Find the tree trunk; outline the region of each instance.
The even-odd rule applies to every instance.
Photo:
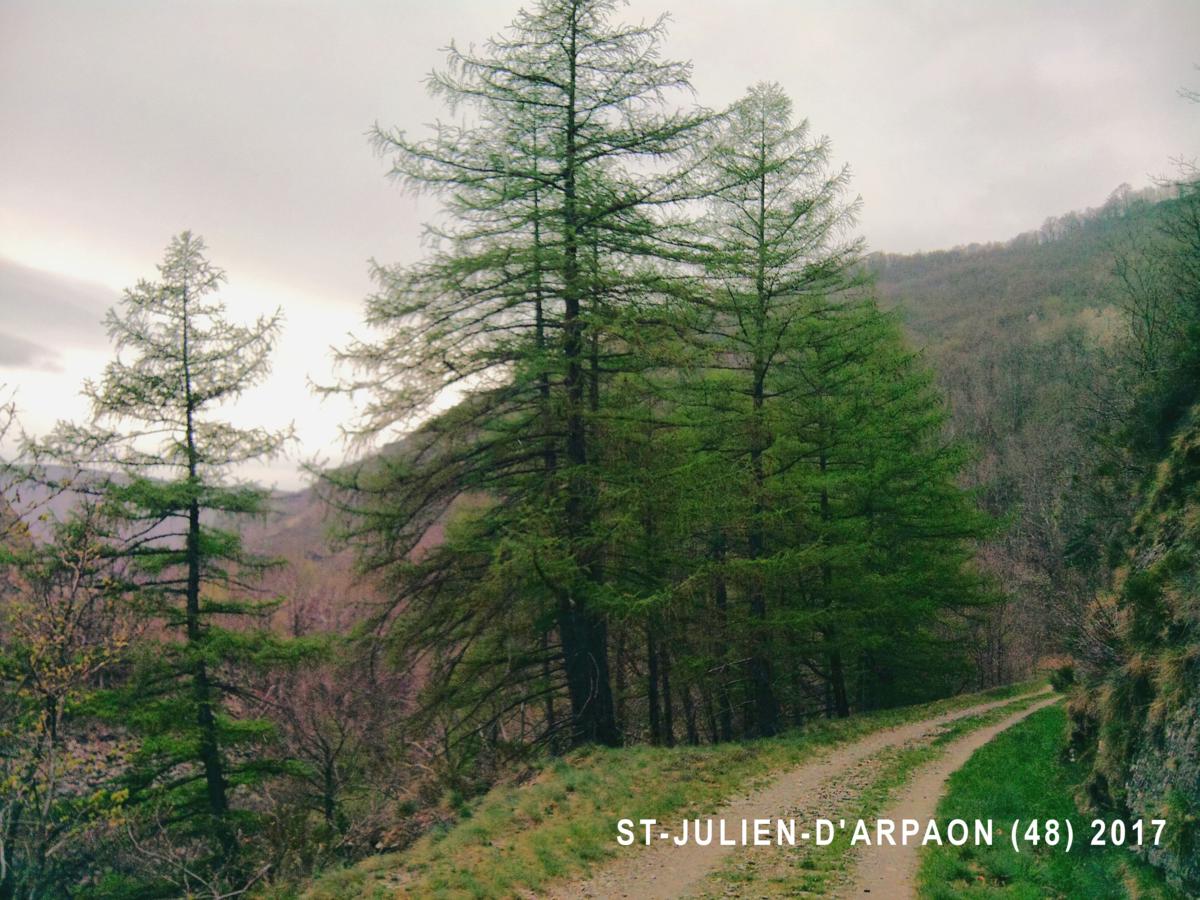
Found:
[[[228,811],[227,797],[212,701],[212,690],[205,662],[197,658],[193,668],[193,695],[196,706],[196,718],[199,734],[199,757],[204,770],[209,811],[215,821],[217,837],[226,853],[233,853],[235,842],[224,820]],[[187,540],[188,575],[186,621],[188,641],[194,649],[201,641],[199,598],[199,511],[197,501],[192,501],[189,513],[189,532]]]
[[[845,718],[850,715],[850,711],[841,651],[835,648],[829,652],[829,663],[833,705],[834,711],[839,718]]]
[[[684,714],[686,739],[689,745],[696,746],[700,744],[695,706],[692,698],[690,685],[684,684],[679,693]]]
[[[626,651],[627,631],[626,626],[622,625],[617,632],[615,651],[614,671],[615,688],[614,709],[616,724],[623,736],[628,729],[627,710],[627,697],[628,691],[626,667]]]
[[[336,819],[336,778],[335,765],[332,759],[327,758],[324,765],[323,780],[323,813],[326,823],[333,826]]]
[[[553,691],[551,690],[552,676],[549,654],[549,635],[544,631],[541,636],[541,650],[543,655],[542,668],[543,687],[545,691],[544,706],[545,730],[546,734],[553,735],[556,727],[556,717]]]
[[[565,358],[567,496],[565,506],[566,534],[587,583],[560,597],[558,617],[573,720],[572,745],[594,742],[617,747],[621,739],[616,727],[607,657],[607,627],[603,617],[590,608],[592,600],[588,587],[596,581],[598,574],[589,540],[592,523],[592,492],[586,476],[587,444],[585,413],[585,379],[582,365],[583,339],[580,306],[583,286],[579,258],[579,215],[577,205],[577,114],[576,107],[577,13],[573,9],[568,38],[568,101],[566,105],[566,142],[563,167],[564,219],[563,350]]]
[[[672,748],[675,744],[672,695],[670,684],[670,658],[669,651],[664,646],[660,652],[660,669],[662,681],[661,697],[663,705],[663,732],[665,745]]]
[[[236,842],[227,822],[228,802],[213,705],[213,692],[204,658],[198,654],[192,668],[193,696],[196,707],[199,758],[204,771],[208,809],[214,821],[214,831],[225,855],[232,858],[236,851]],[[185,562],[187,573],[185,608],[186,637],[190,648],[196,651],[203,640],[200,604],[200,589],[202,558],[200,542],[201,532],[199,500],[193,495],[188,504],[188,528],[185,547]],[[187,288],[185,284],[183,301],[182,352],[186,414],[186,446],[189,488],[194,491],[198,482],[198,453],[195,443],[195,417],[196,406],[191,383],[189,335],[190,323],[187,307]]]
[[[717,613],[717,627],[713,635],[717,643],[715,654],[719,662],[717,685],[719,712],[719,740],[730,741],[733,737],[733,714],[732,703],[728,686],[728,658],[729,642],[723,638],[728,634],[728,608],[727,586],[723,572],[719,568],[724,560],[725,548],[724,535],[718,530],[713,540],[712,553],[713,558],[718,567],[714,577],[713,591],[714,603]]]
[[[572,726],[571,743],[576,746],[591,742],[612,746],[620,746],[620,735],[616,728],[607,660],[607,628],[603,619],[585,608],[581,608],[569,594],[560,599],[558,621],[568,688],[572,709]]]
[[[766,599],[764,586],[757,572],[752,575],[749,594],[752,634],[749,662],[749,672],[754,704],[755,733],[760,736],[772,736],[778,732],[778,704],[773,690],[768,637],[766,626]],[[760,366],[756,366],[753,395],[754,407],[754,429],[750,459],[753,478],[754,498],[748,540],[749,559],[760,560],[765,552],[765,529],[763,519],[766,513],[764,500],[765,478],[763,459],[762,409],[764,397],[764,375]]]
[[[822,565],[822,581],[825,588],[825,603],[827,619],[825,635],[828,646],[828,660],[833,707],[834,711],[839,718],[847,718],[850,713],[842,655],[837,642],[837,630],[833,622],[832,607],[832,568],[827,562]],[[820,513],[822,522],[828,523],[832,517],[827,486],[824,481],[827,470],[827,458],[823,449],[819,455],[819,469],[822,476],[820,500]]]
[[[712,696],[710,691],[701,689],[701,698],[706,729],[708,733],[709,743],[716,744],[721,738],[717,723],[717,719]]]
[[[652,617],[648,622],[646,628],[648,713],[651,743],[659,746],[662,742],[661,713],[659,695],[659,664],[656,641],[654,622]]]
[[[757,327],[752,389],[753,408],[750,458],[753,481],[752,519],[749,532],[749,556],[751,560],[759,560],[765,552],[765,475],[763,455],[768,444],[763,410],[768,362],[765,357],[766,321],[771,297],[766,281],[767,240],[766,235],[767,170],[765,125],[759,148],[757,243],[757,258],[755,288],[758,305],[756,320]],[[757,572],[752,577],[749,601],[752,624],[752,644],[749,663],[749,671],[754,703],[756,732],[761,736],[771,736],[778,732],[778,704],[773,691],[766,625],[766,603],[765,588]]]

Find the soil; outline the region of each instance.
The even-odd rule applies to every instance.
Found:
[[[725,820],[727,833],[738,834],[743,819],[796,817],[798,823],[829,815],[869,783],[872,770],[879,764],[876,758],[894,748],[930,739],[949,723],[1012,703],[1024,698],[1011,698],[964,708],[932,718],[872,733],[850,743],[831,748],[812,760],[775,777],[764,786],[730,798],[713,816]],[[587,879],[563,884],[546,896],[558,898],[676,898],[707,892],[706,879],[741,848],[690,843],[680,847],[668,841],[635,845]],[[1052,697],[994,725],[977,730],[949,745],[943,757],[921,769],[888,816],[930,818],[946,779],[976,749],[1000,731],[1057,698]],[[903,853],[861,857],[847,896],[909,897],[916,868],[916,848],[911,848],[911,859]],[[883,880],[870,880],[870,871],[877,865],[886,866]],[[928,814],[911,812],[928,808]],[[749,887],[751,897],[759,892]]]
[[[1035,712],[1057,701],[1058,697],[1051,697],[1017,712],[993,725],[978,729],[951,743],[944,754],[919,770],[912,781],[903,788],[901,795],[878,817],[896,822],[908,818],[924,823],[933,817],[949,776],[963,765],[973,753],[1000,733]],[[917,896],[916,883],[920,848],[919,843],[903,846],[897,841],[898,847],[890,845],[863,847],[856,861],[853,879],[850,886],[837,892],[836,896],[844,898],[912,898]]]

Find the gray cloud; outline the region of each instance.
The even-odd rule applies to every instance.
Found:
[[[13,335],[0,332],[0,367],[7,367],[19,369],[31,369],[56,372],[62,370],[58,352],[52,349]]]
[[[510,21],[518,0],[446,0],[438,5],[371,0],[354,4],[257,0],[162,3],[151,0],[7,0],[0,8],[0,122],[0,241],[29,228],[126,259],[154,260],[169,235],[188,226],[205,235],[227,268],[322,295],[330,302],[355,306],[367,288],[366,259],[409,259],[419,254],[420,221],[433,211],[384,182],[385,163],[372,155],[362,134],[376,121],[417,131],[444,112],[425,95],[421,81],[448,40],[481,41]],[[1197,75],[1200,5],[1192,0],[1057,0],[908,0],[807,1],[747,0],[734,9],[720,0],[636,0],[621,14],[640,19],[674,8],[668,53],[693,60],[700,101],[723,106],[756,79],[779,80],[852,168],[865,202],[862,227],[876,249],[907,250],[1002,237],[1068,209],[1098,203],[1120,182],[1143,183],[1172,156],[1200,144],[1200,112],[1177,99],[1175,89]]]
[[[107,338],[102,322],[106,310],[117,298],[115,292],[100,285],[40,270],[0,257],[0,312],[5,329],[23,337],[26,348],[50,343],[55,349],[46,351],[56,356],[63,346],[93,348],[107,346]],[[15,345],[11,345],[7,355],[0,355],[0,364],[16,357]],[[8,340],[16,341],[22,338],[12,335]]]
[[[312,348],[339,342],[341,322],[352,323],[369,288],[366,260],[403,261],[421,256],[421,223],[436,213],[436,201],[409,198],[383,178],[387,163],[371,154],[364,134],[375,121],[417,133],[445,112],[426,96],[422,82],[449,40],[479,43],[509,23],[521,0],[444,0],[439,2],[276,0],[2,0],[0,21],[0,255],[120,286],[152,271],[170,235],[188,227],[204,235],[231,283],[304,300],[289,307],[289,334],[312,329]],[[837,160],[849,163],[864,204],[860,225],[873,250],[906,251],[1001,239],[1037,226],[1049,215],[1101,203],[1118,183],[1143,185],[1175,156],[1200,153],[1200,108],[1176,97],[1180,85],[1200,86],[1200,3],[1190,0],[761,0],[632,0],[618,14],[640,20],[673,10],[667,55],[692,60],[699,102],[720,108],[758,79],[778,80],[816,131],[831,136]],[[101,304],[58,286],[19,293],[4,288],[8,267],[0,265],[0,314],[5,332],[46,347],[102,345]],[[328,359],[308,349],[276,367],[289,384],[328,380]]]

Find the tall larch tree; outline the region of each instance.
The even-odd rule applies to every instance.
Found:
[[[710,118],[704,111],[680,110],[671,94],[688,88],[689,66],[659,58],[665,22],[630,26],[613,21],[613,0],[542,0],[479,50],[449,49],[446,68],[430,77],[429,89],[455,112],[467,112],[462,125],[443,124],[424,142],[378,129],[375,144],[394,159],[393,175],[410,188],[441,196],[446,215],[429,229],[435,242],[429,258],[414,266],[376,269],[381,290],[368,301],[367,320],[379,337],[348,346],[343,357],[358,373],[347,387],[372,394],[355,432],[371,437],[426,422],[399,453],[329,474],[329,482],[352,513],[347,535],[360,544],[367,569],[392,574],[408,611],[404,637],[410,649],[459,642],[460,649],[513,610],[513,595],[532,604],[516,633],[524,663],[504,678],[561,667],[569,705],[569,742],[619,743],[610,684],[603,535],[596,522],[600,475],[594,444],[606,387],[616,373],[646,366],[638,355],[648,329],[664,326],[659,306],[670,293],[660,261],[677,253],[664,210],[694,195],[685,156]],[[458,497],[487,496],[470,536],[477,553],[435,553],[414,570],[411,556],[429,527]],[[502,562],[525,584],[473,578],[471,583],[492,585],[492,593],[458,610],[456,635],[418,625],[422,608],[444,626],[447,578],[460,577],[470,558],[497,576]],[[429,423],[441,399],[465,396],[457,410]],[[530,631],[540,631],[540,645],[526,646]]]
[[[848,171],[830,167],[828,141],[812,139],[807,122],[793,122],[791,102],[777,84],[758,84],[733,107],[709,160],[717,190],[704,231],[714,247],[706,259],[715,313],[712,369],[721,374],[723,390],[715,395],[724,451],[749,500],[744,521],[734,529],[742,543],[728,558],[741,560],[738,570],[752,622],[748,667],[755,732],[769,736],[780,728],[768,639],[768,594],[782,575],[777,552],[791,553],[792,547],[770,547],[768,529],[786,499],[776,487],[796,464],[787,454],[795,445],[783,440],[781,412],[803,401],[804,387],[793,375],[796,358],[806,353],[855,281],[852,268],[858,258],[860,242],[845,236],[856,206],[845,198]]]

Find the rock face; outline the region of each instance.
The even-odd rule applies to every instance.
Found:
[[[1127,807],[1148,816],[1157,811],[1159,816],[1167,816],[1168,824],[1165,833],[1170,842],[1165,846],[1146,848],[1145,855],[1151,862],[1171,873],[1182,883],[1194,887],[1200,885],[1200,856],[1198,852],[1195,814],[1200,796],[1200,709],[1193,679],[1190,701],[1172,711],[1156,734],[1147,728],[1143,733],[1144,741],[1131,760],[1125,786]],[[1178,819],[1191,815],[1190,823]]]
[[[1132,530],[1128,561],[1115,580],[1113,594],[1096,599],[1094,618],[1109,622],[1108,660],[1085,671],[1084,686],[1071,704],[1074,748],[1092,763],[1091,778],[1083,788],[1085,804],[1098,812],[1130,819],[1166,818],[1163,847],[1143,847],[1143,854],[1193,896],[1200,890],[1200,409],[1196,407],[1176,437],[1167,458],[1160,464]]]

